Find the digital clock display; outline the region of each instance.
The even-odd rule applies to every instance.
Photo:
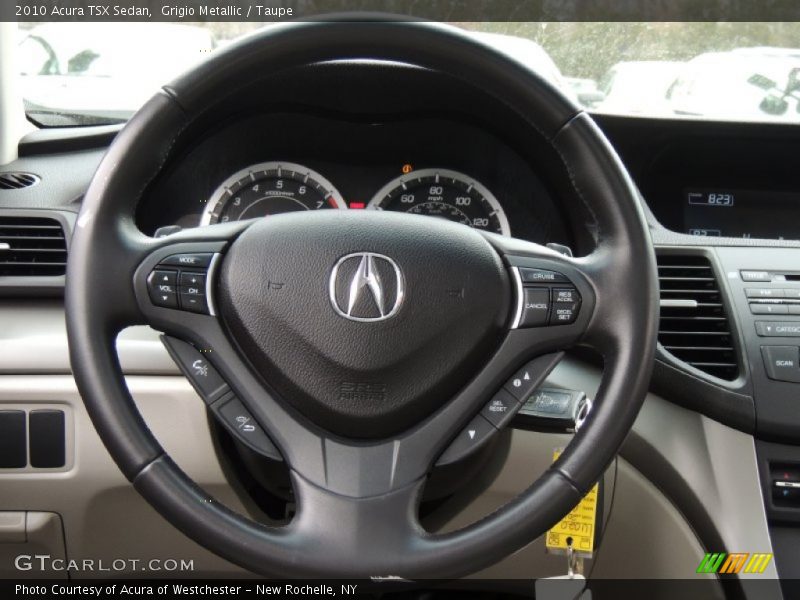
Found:
[[[684,196],[684,232],[696,236],[727,237],[800,240],[800,192],[746,190],[717,188],[685,189]]]

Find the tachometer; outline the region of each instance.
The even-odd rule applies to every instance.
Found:
[[[429,168],[405,174],[390,182],[380,189],[370,202],[368,208],[372,209],[397,211],[443,218],[483,230],[510,235],[510,227],[505,212],[495,197],[486,187],[463,173],[445,169]]]
[[[250,166],[234,174],[222,183],[211,196],[201,218],[201,225],[263,217],[286,212],[335,208],[347,208],[342,196],[329,181],[313,170],[298,164],[283,162],[268,162]]]

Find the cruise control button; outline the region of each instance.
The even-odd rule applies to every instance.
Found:
[[[558,304],[554,305],[552,313],[550,317],[550,325],[560,325],[573,323],[577,319],[580,303],[576,302],[572,304]]]
[[[798,366],[798,360],[800,360],[800,348],[797,346],[762,346],[761,349],[766,370],[769,378],[777,381],[796,382],[800,382],[800,366]]]
[[[180,285],[184,287],[189,287],[205,289],[206,281],[206,273],[198,273],[182,271],[180,277]]]
[[[203,268],[208,267],[211,261],[213,254],[209,253],[189,253],[185,254],[176,254],[167,257],[160,262],[160,265],[180,266],[187,267]]]
[[[191,312],[202,314],[208,314],[208,308],[205,295],[200,295],[187,292],[181,290],[180,297],[180,304],[182,309]]]
[[[484,417],[479,414],[468,425],[455,439],[440,457],[437,462],[437,466],[447,465],[459,461],[475,450],[481,445],[493,434],[497,431]]]
[[[581,301],[581,299],[576,289],[572,288],[554,288],[552,294],[552,300],[554,304],[564,303],[573,304]]]
[[[520,267],[519,269],[520,277],[523,283],[567,283],[570,281],[562,274],[557,272],[541,269]]]
[[[234,398],[223,403],[221,407],[215,409],[222,421],[236,438],[257,452],[275,460],[281,461],[282,457],[276,447],[252,415],[238,398]]]
[[[520,402],[524,402],[536,388],[536,381],[528,364],[511,377],[505,385],[504,389]]]
[[[510,419],[514,416],[521,405],[516,398],[504,390],[500,390],[484,407],[480,414],[495,427],[499,429],[506,425]]]
[[[550,292],[548,288],[525,288],[523,294],[523,308],[520,323],[520,327],[532,327],[546,325],[550,306]]]
[[[173,359],[190,382],[207,404],[211,404],[229,391],[229,387],[216,370],[209,362],[206,356],[202,354],[193,346],[181,340],[163,335],[161,339]]]

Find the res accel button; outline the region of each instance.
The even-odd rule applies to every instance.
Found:
[[[547,324],[548,315],[550,307],[550,290],[547,288],[525,288],[523,294],[523,302],[522,313],[520,321],[520,327],[529,327],[542,326]]]
[[[552,297],[553,303],[549,321],[550,325],[559,325],[572,323],[577,319],[581,299],[579,294],[575,288],[554,288],[552,291]]]
[[[580,297],[576,289],[572,288],[553,288],[552,298],[553,304],[573,304],[580,301]]]

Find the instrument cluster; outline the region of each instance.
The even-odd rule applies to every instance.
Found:
[[[427,115],[402,119],[367,119],[355,121],[324,115],[292,112],[253,115],[234,121],[187,145],[181,158],[149,190],[136,217],[141,230],[151,235],[165,227],[193,227],[225,222],[269,217],[288,212],[314,210],[375,210],[404,212],[453,221],[479,230],[526,239],[540,243],[554,242],[569,245],[573,242],[556,195],[532,167],[533,161],[524,151],[498,136],[486,125]]]
[[[478,229],[510,236],[510,227],[507,215],[496,197],[480,182],[464,173],[444,168],[427,168],[416,171],[409,165],[403,165],[403,174],[385,184],[367,204],[359,202],[348,205],[333,184],[317,171],[297,163],[274,161],[249,166],[235,173],[224,181],[213,193],[201,217],[201,225],[265,217],[281,213],[307,210],[364,208],[370,210],[385,210],[432,216],[460,223]]]

